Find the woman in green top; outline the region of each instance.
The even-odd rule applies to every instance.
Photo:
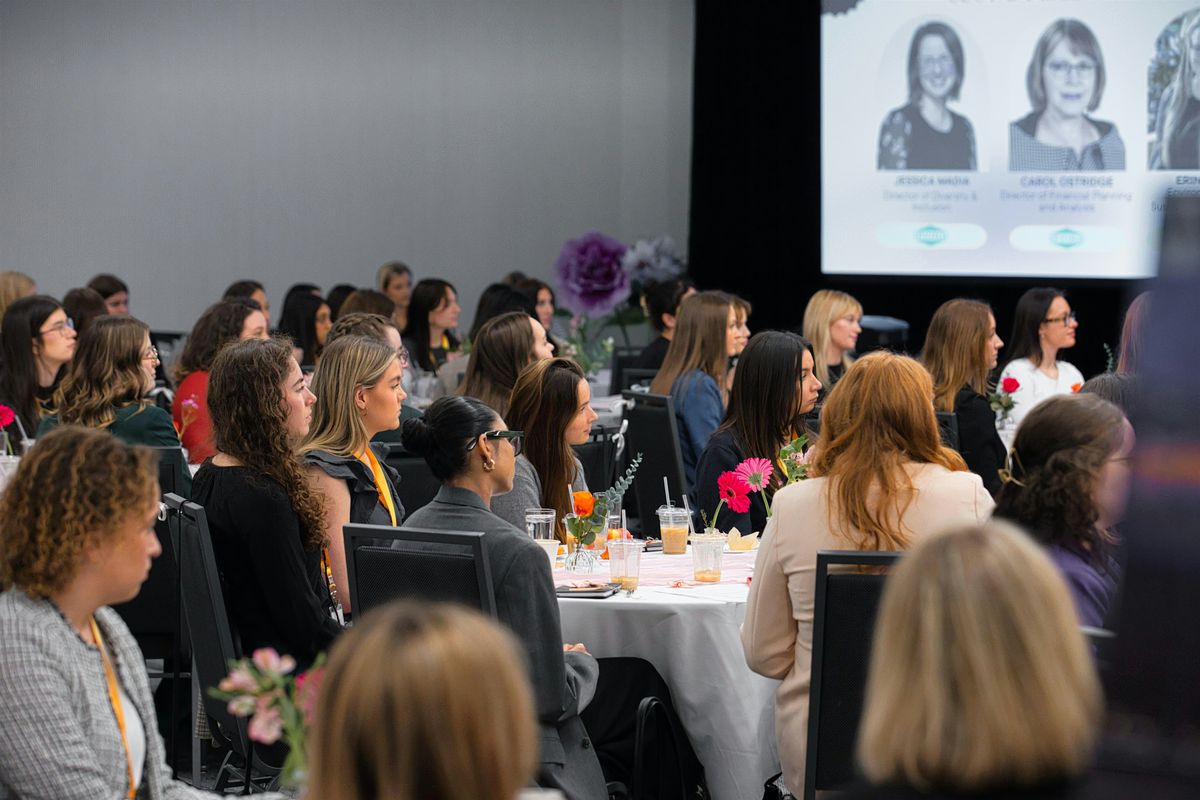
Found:
[[[71,424],[106,430],[129,444],[162,447],[179,447],[180,443],[169,412],[145,401],[145,395],[154,385],[155,370],[159,362],[157,351],[151,344],[148,326],[139,320],[125,316],[101,316],[79,338],[75,358],[71,362],[52,400],[53,415],[43,419],[38,429],[38,436],[59,425]]]

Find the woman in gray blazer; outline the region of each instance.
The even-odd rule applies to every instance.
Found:
[[[150,449],[130,446],[102,430],[67,425],[45,435],[24,458],[0,503],[0,690],[0,799],[113,800],[136,797],[145,800],[217,800],[218,795],[197,791],[170,777],[142,655],[121,617],[108,606],[134,599],[161,549],[153,526],[159,508],[155,458]]]
[[[607,800],[605,779],[592,744],[579,716],[595,694],[599,670],[597,662],[581,644],[567,645],[562,643],[559,613],[549,562],[541,548],[524,532],[492,513],[489,508],[492,497],[512,490],[516,457],[520,449],[520,432],[506,430],[504,421],[489,407],[472,397],[449,396],[434,401],[421,419],[406,420],[402,428],[405,448],[423,457],[442,486],[434,500],[405,519],[404,527],[485,533],[499,620],[512,631],[527,654],[540,728],[540,764],[537,778],[539,786],[561,790],[571,800]]]

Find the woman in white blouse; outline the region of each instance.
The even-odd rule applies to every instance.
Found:
[[[1013,331],[1009,341],[1009,359],[1002,372],[998,387],[1003,389],[1008,378],[1016,379],[1017,387],[1011,394],[1014,406],[1008,416],[1017,425],[1034,405],[1051,396],[1078,391],[1084,380],[1081,372],[1069,362],[1059,359],[1060,351],[1075,346],[1078,321],[1062,291],[1057,289],[1041,287],[1031,289],[1024,293],[1017,304]]]

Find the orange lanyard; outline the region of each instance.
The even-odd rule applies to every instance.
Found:
[[[135,800],[137,787],[135,783],[133,762],[128,741],[125,718],[116,675],[109,657],[97,624],[93,616],[90,623],[94,639],[100,651],[105,672],[109,697],[119,730],[126,757],[128,782],[128,800]]]

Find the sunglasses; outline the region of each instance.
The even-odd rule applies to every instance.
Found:
[[[507,439],[513,447],[514,452],[514,456],[521,454],[524,433],[521,431],[499,430],[492,430],[481,434],[485,438],[494,440],[497,439]],[[468,451],[473,450],[479,441],[479,437],[475,437],[467,447]]]

